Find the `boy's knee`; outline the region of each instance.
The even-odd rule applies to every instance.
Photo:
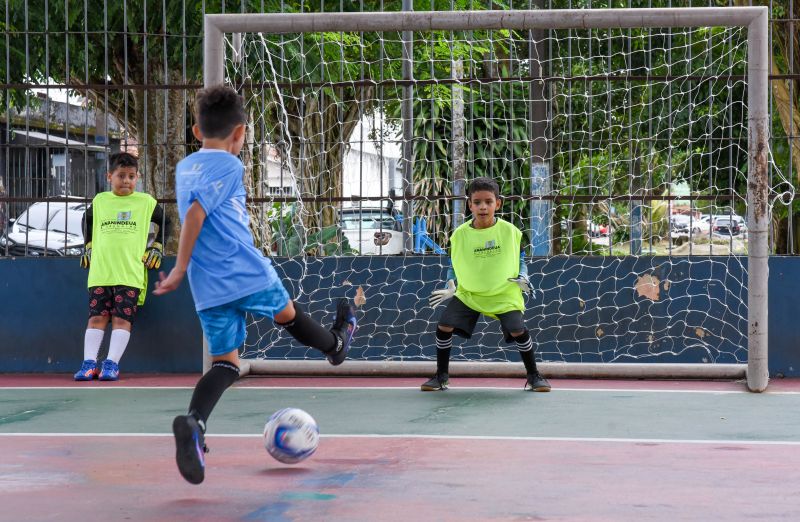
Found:
[[[437,324],[437,330],[440,331],[447,333],[451,333],[454,331],[454,327],[439,324],[438,326]]]
[[[294,321],[297,312],[295,308],[295,304],[293,300],[289,300],[286,306],[279,312],[274,316],[274,322],[280,326],[286,326],[290,324]]]
[[[112,319],[112,329],[124,329],[130,331],[132,328],[132,323],[129,321],[120,317],[114,316]]]
[[[88,321],[87,328],[100,329],[105,329],[109,321],[109,316],[91,316]]]

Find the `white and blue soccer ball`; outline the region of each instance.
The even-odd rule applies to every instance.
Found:
[[[268,420],[264,429],[264,445],[270,455],[278,461],[288,464],[293,464],[304,460],[314,453],[318,446],[319,440],[319,431],[317,423],[311,415],[299,408],[285,408],[274,413]]]

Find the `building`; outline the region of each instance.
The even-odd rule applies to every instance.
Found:
[[[13,108],[0,115],[0,183],[5,189],[4,197],[39,199],[60,196],[76,196],[90,198],[106,188],[106,171],[107,151],[119,149],[122,128],[113,116],[107,115],[71,98],[60,101],[52,98],[43,93],[36,93],[31,96],[31,103],[26,107],[18,110]],[[7,210],[8,217],[15,217],[30,203],[23,201],[9,203]]]

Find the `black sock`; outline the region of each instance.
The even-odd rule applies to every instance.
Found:
[[[296,314],[294,319],[288,323],[276,323],[283,328],[298,341],[304,345],[317,349],[325,353],[330,352],[336,349],[338,342],[336,335],[315,321],[301,309],[295,301],[294,306]]]
[[[526,330],[522,335],[513,338],[518,348],[527,373],[530,375],[537,372],[534,356],[533,343],[528,331]]]
[[[445,332],[437,328],[436,333],[437,355],[437,374],[447,374],[449,371],[449,362],[452,344],[452,332]]]
[[[196,417],[205,432],[205,424],[213,409],[224,391],[234,383],[239,378],[239,368],[234,364],[224,361],[217,361],[212,364],[211,369],[199,380],[195,387],[189,407],[189,413]]]

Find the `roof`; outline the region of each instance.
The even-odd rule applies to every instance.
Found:
[[[24,142],[27,135],[28,144],[35,145],[46,145],[60,147],[78,148],[84,150],[102,152],[106,151],[106,147],[97,145],[90,145],[74,139],[67,140],[65,137],[30,130],[28,131],[17,129],[11,129],[13,139],[18,139]]]

